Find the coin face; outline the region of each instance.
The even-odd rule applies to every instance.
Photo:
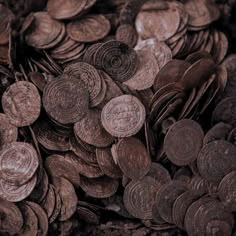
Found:
[[[152,208],[155,201],[155,197],[160,185],[158,181],[151,177],[145,177],[141,180],[134,180],[129,183],[125,188],[123,199],[126,208],[130,214],[137,218],[144,219],[151,219],[152,217]]]
[[[2,97],[2,106],[5,114],[13,125],[20,127],[26,126],[32,124],[39,116],[41,108],[41,99],[38,91],[36,87],[32,83],[24,81],[20,81],[11,85],[5,92]]]
[[[135,97],[130,95],[123,95],[113,99],[105,105],[102,111],[101,118],[102,123],[104,128],[111,134],[116,137],[128,137],[137,133],[142,127],[144,123],[146,114],[144,105]]]
[[[3,180],[9,183],[15,184],[16,185],[20,185],[24,184],[30,180],[32,178],[36,171],[39,165],[39,161],[37,153],[35,149],[30,144],[19,142],[14,142],[4,147],[0,153],[0,175]]]

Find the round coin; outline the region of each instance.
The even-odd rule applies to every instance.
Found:
[[[4,112],[8,118],[10,122],[11,123],[16,126],[19,127],[27,126],[33,123],[39,117],[41,108],[41,99],[38,91],[34,84],[26,81],[20,81],[11,85],[4,93],[2,97],[2,105]]]
[[[166,153],[169,160],[178,166],[182,166],[187,165],[195,161],[202,146],[204,136],[204,132],[199,124],[192,120],[183,119],[177,122],[173,125],[169,129],[165,138],[164,145],[164,149]]]
[[[145,108],[141,102],[135,97],[131,95],[123,95],[113,99],[105,105],[102,111],[101,118],[103,127],[112,135],[116,137],[126,137],[131,136],[137,133],[142,127],[144,123],[146,115]]]

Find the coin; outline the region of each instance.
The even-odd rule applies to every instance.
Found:
[[[117,190],[119,184],[117,179],[113,179],[106,176],[104,176],[97,178],[92,179],[81,176],[81,185],[80,185],[83,191],[90,196],[94,198],[107,198],[115,194]]]
[[[39,165],[39,161],[37,153],[35,149],[29,144],[21,142],[13,142],[13,143],[5,145],[1,151],[0,154],[0,175],[2,179],[3,180],[11,184],[19,185],[19,186],[26,183],[27,182],[32,178],[36,171]]]
[[[103,128],[101,120],[101,114],[100,110],[96,109],[94,109],[89,111],[85,117],[80,121],[75,123],[74,126],[74,131],[76,135],[77,136],[85,142],[89,144],[93,145],[97,147],[106,147],[113,143],[114,138]]]
[[[2,217],[1,221],[0,232],[7,232],[12,235],[15,234],[19,233],[23,226],[24,220],[22,214],[20,210],[15,204],[8,201],[6,201],[2,199],[0,199],[0,212]]]
[[[218,182],[228,173],[235,168],[235,161],[234,160],[236,152],[236,149],[234,145],[224,140],[217,140],[212,142],[211,142],[203,146],[198,156],[197,163],[198,168],[201,175],[208,180],[214,182]]]
[[[131,137],[127,138],[121,139],[117,145],[117,161],[121,169],[126,176],[132,179],[140,179],[146,175],[149,171],[151,167],[151,161],[149,156],[145,147],[141,141],[135,138]]]
[[[2,106],[5,114],[8,118],[10,122],[14,125],[18,127],[26,126],[31,124],[36,121],[40,114],[41,106],[41,101],[40,96],[37,89],[32,83],[25,81],[20,81],[11,85],[5,92],[2,97]]]
[[[69,181],[64,178],[60,177],[53,177],[52,180],[53,185],[54,185],[56,190],[58,191],[61,198],[62,204],[60,214],[58,219],[61,221],[65,221],[68,219],[75,213],[78,200],[78,199],[73,186]]]
[[[154,82],[155,79],[158,73],[159,69],[156,58],[155,58],[154,54],[151,53],[143,50],[138,50],[140,51],[137,51],[139,61],[138,68],[135,74],[128,80],[123,83],[128,86],[130,88],[136,90],[144,90],[149,88],[153,86]]]
[[[79,14],[84,8],[87,2],[87,0],[78,1],[74,0],[71,0],[65,3],[64,1],[60,1],[50,0],[47,4],[47,11],[53,18],[58,19],[68,19],[73,17]]]
[[[175,123],[174,125],[170,127],[165,138],[164,145],[164,149],[167,155],[169,160],[175,164],[181,166],[187,165],[196,160],[198,156],[198,154],[201,149],[203,141],[204,135],[203,131],[199,124],[191,120],[184,119]]]
[[[53,189],[55,196],[55,205],[51,214],[49,218],[48,217],[49,223],[49,224],[53,223],[56,219],[58,219],[60,213],[62,209],[62,200],[58,190],[54,187],[51,189]]]
[[[151,177],[145,177],[141,180],[132,180],[125,188],[124,194],[123,198],[125,206],[129,213],[133,216],[140,219],[151,219],[152,217],[152,208],[155,201],[155,198],[156,194],[160,187],[160,185],[158,181]]]
[[[145,112],[145,108],[141,102],[135,97],[130,95],[124,95],[114,98],[106,104],[102,111],[101,117],[102,125],[108,132],[114,136],[119,137],[126,137],[131,136],[137,133],[142,127],[144,123],[146,113]]]
[[[103,15],[87,15],[81,19],[70,23],[67,26],[67,30],[69,37],[76,41],[83,42],[94,42],[104,38],[106,36],[107,36],[111,28],[110,23]]]
[[[118,41],[113,40],[105,43],[100,46],[96,52],[94,56],[94,60],[96,67],[103,70],[109,75],[110,75],[112,79],[122,82],[126,81],[132,77],[135,73],[137,68],[138,58],[136,52],[132,48],[127,45],[123,43]]]
[[[186,184],[180,181],[179,181],[174,180],[162,186],[159,190],[156,195],[156,199],[155,201],[159,210],[160,216],[166,221],[170,223],[175,223],[173,222],[172,211],[173,205],[177,197],[187,190]]]

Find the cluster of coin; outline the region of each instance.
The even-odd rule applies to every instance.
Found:
[[[83,221],[95,225],[109,220],[113,223],[102,225],[106,228],[119,227],[112,218],[122,218],[122,227],[132,229],[145,228],[144,232],[177,230],[193,235],[231,235],[234,226],[236,166],[235,162],[236,152],[236,98],[234,93],[236,88],[236,54],[227,55],[228,41],[224,33],[209,26],[221,17],[218,5],[208,0],[193,0],[182,3],[175,1],[158,1],[89,0],[49,0],[45,8],[25,16],[18,33],[24,44],[14,48],[11,44],[11,23],[15,16],[5,5],[0,5],[0,64],[9,65],[10,69],[0,65],[0,92],[1,98],[0,129],[0,213],[1,217],[0,232],[4,235],[71,235]],[[12,65],[11,51],[12,47],[16,52],[16,59]],[[24,60],[17,58],[23,48],[25,52]]]

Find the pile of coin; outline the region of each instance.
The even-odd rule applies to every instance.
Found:
[[[234,219],[236,186],[236,126],[236,54],[230,54],[230,40],[215,26],[220,19],[220,6],[211,0],[189,0],[182,3],[177,1],[126,0],[47,0],[34,11],[25,13],[10,9],[8,4],[0,4],[0,94],[1,98],[0,123],[0,235],[81,235],[118,235],[114,230],[125,230],[119,234],[146,235],[212,235],[231,235],[235,229]],[[88,224],[91,231],[86,232]]]

